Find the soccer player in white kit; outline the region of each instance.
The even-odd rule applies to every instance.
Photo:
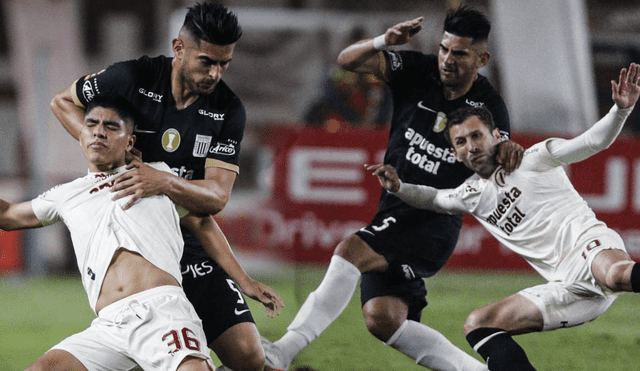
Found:
[[[366,165],[385,188],[412,206],[444,213],[471,213],[501,243],[524,258],[548,283],[522,290],[516,294],[474,310],[464,323],[464,331],[471,346],[485,359],[490,370],[534,370],[522,348],[512,339],[512,335],[576,326],[595,319],[606,311],[622,291],[640,292],[640,265],[630,258],[619,235],[599,220],[571,184],[562,166],[581,161],[609,147],[621,131],[640,94],[640,66],[632,62],[629,68],[621,70],[618,82],[612,81],[612,98],[615,103],[611,111],[584,133],[572,139],[551,138],[536,144],[526,150],[520,167],[509,175],[495,161],[496,144],[500,142],[499,132],[493,124],[491,115],[485,108],[464,108],[450,117],[446,129],[457,158],[478,175],[454,189],[436,189],[432,187],[402,183],[395,169],[389,165]]]
[[[64,339],[26,369],[33,370],[129,370],[139,366],[145,370],[214,370],[210,357],[200,319],[182,291],[179,261],[182,254],[183,242],[180,230],[180,215],[187,225],[201,218],[177,209],[167,196],[157,196],[139,200],[131,209],[123,210],[124,200],[113,201],[109,189],[117,175],[125,171],[125,155],[132,147],[135,140],[133,111],[123,102],[106,98],[97,100],[87,111],[79,142],[89,163],[89,171],[86,176],[53,188],[31,201],[12,204],[0,199],[0,229],[7,230],[42,227],[62,220],[69,228],[83,284],[91,307],[97,315],[88,329]],[[155,169],[171,171],[165,163],[153,163]]]

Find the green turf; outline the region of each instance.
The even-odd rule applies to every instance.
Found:
[[[0,370],[22,370],[64,337],[86,328],[93,317],[79,279],[74,277],[40,277],[27,279],[0,278]],[[638,298],[631,294],[623,294],[607,313],[594,322],[571,329],[525,335],[516,337],[538,370],[608,370],[640,370],[640,324],[637,317]],[[465,273],[445,271],[427,281],[429,305],[423,313],[423,322],[440,331],[461,348],[477,357],[467,344],[462,333],[462,325],[468,313],[476,307],[504,297],[522,288],[543,282],[538,276],[501,273]],[[296,366],[307,365],[319,371],[332,371],[423,370],[405,356],[386,346],[367,333],[359,304],[359,294],[357,293],[343,315],[297,357],[291,370]],[[275,288],[283,297],[286,305],[280,317],[269,319],[259,304],[250,303],[260,331],[268,338],[275,339],[283,334],[302,300],[320,281],[324,272],[323,268],[306,268],[295,271],[285,270],[274,275],[255,277]],[[299,285],[293,285],[294,277]]]

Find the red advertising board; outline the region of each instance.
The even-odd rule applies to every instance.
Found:
[[[265,202],[238,213],[222,215],[221,223],[232,244],[247,249],[254,249],[292,261],[327,263],[337,243],[368,223],[376,210],[381,188],[376,179],[364,169],[363,164],[382,162],[388,135],[387,130],[342,130],[336,134],[320,129],[282,127],[269,132],[268,143],[275,155],[271,176],[273,184],[271,197]],[[635,149],[640,148],[640,141],[621,137],[611,148],[583,162],[569,166],[567,170],[576,188],[587,200],[601,220],[621,234],[633,258],[640,259],[640,156]],[[447,267],[478,269],[529,269],[524,260],[501,245],[470,216],[465,216],[463,228],[456,250]],[[516,135],[514,139],[527,148],[544,137]]]
[[[7,273],[16,273],[21,271],[23,263],[22,254],[22,231],[5,232],[0,230],[0,276]]]

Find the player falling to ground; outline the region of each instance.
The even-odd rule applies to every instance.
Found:
[[[508,175],[495,160],[496,146],[501,139],[488,111],[482,108],[463,109],[450,116],[446,128],[457,159],[479,175],[479,179],[469,180],[455,189],[442,189],[405,183],[391,165],[373,165],[367,167],[394,196],[415,207],[453,214],[470,213],[495,237],[504,245],[521,256],[546,279],[549,283],[525,289],[516,294],[474,310],[464,325],[464,331],[470,344],[487,362],[491,371],[534,370],[522,348],[513,340],[512,335],[570,327],[594,320],[608,309],[622,291],[640,292],[640,265],[630,258],[619,235],[599,220],[571,184],[562,166],[581,161],[609,147],[621,131],[640,94],[640,67],[633,62],[628,69],[621,70],[618,82],[612,81],[612,97],[615,104],[609,113],[584,133],[572,139],[551,138],[526,149],[520,168]]]
[[[167,196],[157,196],[143,200],[127,210],[122,209],[128,199],[113,201],[109,189],[117,175],[126,172],[125,155],[133,146],[134,113],[125,100],[98,99],[88,108],[79,140],[89,166],[89,174],[74,181],[54,187],[32,201],[14,204],[0,200],[0,229],[7,230],[43,227],[62,220],[70,231],[76,258],[90,306],[97,315],[88,329],[64,339],[29,367],[29,371],[52,370],[129,370],[138,365],[144,369],[165,370],[214,370],[200,320],[182,290],[179,260],[183,249],[179,215],[173,202]],[[192,214],[187,214],[181,221],[197,231],[197,225],[207,224]],[[161,171],[170,171],[166,164],[154,162],[153,166]]]
[[[443,214],[414,208],[383,190],[377,213],[369,225],[339,243],[335,251],[323,280],[315,291],[309,295],[283,337],[273,343],[263,340],[268,367],[285,371],[295,356],[325,330],[344,311],[361,279],[361,302],[367,328],[375,337],[415,360],[420,365],[437,370],[486,370],[486,366],[451,343],[441,333],[419,322],[426,303],[426,290],[423,278],[432,276],[443,267],[453,252],[462,223],[462,216]],[[400,23],[388,29],[384,35],[350,45],[340,53],[337,63],[346,70],[370,74],[386,82],[392,92],[394,109],[385,161],[399,169],[402,177],[416,183],[442,188],[457,187],[473,172],[457,162],[442,131],[448,115],[459,107],[485,106],[494,114],[498,126],[506,140],[509,134],[509,119],[505,104],[486,78],[477,72],[491,59],[486,47],[491,24],[483,14],[471,8],[461,7],[447,12],[438,55],[428,55],[415,51],[385,51],[386,45],[404,45],[421,29],[423,17]],[[503,141],[500,161],[511,171],[521,159],[522,147],[510,141]]]
[[[174,174],[159,171],[135,161],[131,164],[137,168],[121,176],[112,188],[118,198],[133,194],[126,208],[142,197],[164,194],[189,211],[215,215],[225,207],[239,171],[239,158],[246,117],[244,105],[222,79],[231,62],[235,46],[242,33],[237,17],[222,5],[203,3],[189,8],[178,37],[172,41],[174,58],[160,56],[152,58],[143,55],[140,59],[116,63],[101,72],[83,77],[56,96],[52,102],[52,110],[70,134],[77,138],[85,106],[96,96],[109,92],[124,97],[140,111],[141,119],[136,128],[136,149],[141,151],[144,161],[163,161],[169,165]],[[184,290],[201,318],[209,346],[225,365],[236,371],[261,371],[264,365],[264,355],[252,314],[240,291],[266,305],[268,314],[279,311],[282,301],[270,288],[249,278],[242,270],[229,249],[226,254],[238,269],[234,272],[222,269],[218,258],[209,256],[190,232],[185,230],[183,234],[185,241],[184,255],[181,260]],[[227,243],[218,228],[218,240]]]

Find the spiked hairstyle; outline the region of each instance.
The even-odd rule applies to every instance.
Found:
[[[198,41],[202,40],[217,45],[229,45],[234,43],[242,36],[242,30],[238,22],[237,16],[222,5],[218,4],[214,4],[206,3],[198,3],[194,6],[188,9],[182,29],[187,31]]]

